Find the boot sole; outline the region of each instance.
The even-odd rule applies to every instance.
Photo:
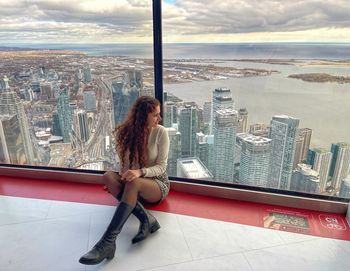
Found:
[[[92,261],[81,259],[79,259],[79,263],[86,265],[96,265],[100,263],[106,259],[106,260],[110,260],[114,258],[114,256],[116,255],[113,254],[109,255],[97,261]]]
[[[152,234],[158,230],[160,229],[160,225],[158,222],[154,224],[154,226],[153,224],[151,228],[149,228],[149,233]],[[142,238],[134,240],[133,238],[132,240],[132,244],[134,244],[140,242],[144,240],[148,237],[148,233],[147,235],[142,237]]]

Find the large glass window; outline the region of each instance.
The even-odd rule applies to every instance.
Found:
[[[105,0],[93,1],[58,1],[44,0],[40,1],[1,1],[0,6],[0,60],[0,163],[99,170],[115,169],[118,162],[115,156],[111,134],[115,126],[123,120],[131,104],[141,95],[154,95],[152,36],[152,1],[109,1]]]
[[[350,124],[350,68],[350,26],[347,1],[214,1],[181,0],[163,2],[164,80],[165,101],[164,125],[168,127],[171,143],[169,159],[169,171],[172,176],[279,189],[350,198]]]

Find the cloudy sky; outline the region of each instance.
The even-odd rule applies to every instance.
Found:
[[[225,0],[164,0],[162,5],[163,13],[163,42],[307,42],[350,42],[350,0],[342,0]],[[0,0],[0,45],[19,43],[129,43],[152,42],[152,0]]]

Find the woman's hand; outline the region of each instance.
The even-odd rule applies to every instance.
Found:
[[[141,170],[139,169],[132,170],[130,169],[125,172],[124,173],[121,178],[123,181],[130,182],[137,178],[139,178],[142,174]]]

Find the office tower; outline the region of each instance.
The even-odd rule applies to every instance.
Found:
[[[40,85],[40,100],[45,101],[47,101],[55,98],[54,96],[54,92],[53,92],[51,83],[49,82],[41,82]]]
[[[328,184],[328,179],[330,167],[332,159],[332,153],[328,150],[320,148],[313,148],[315,149],[310,149],[308,155],[307,163],[311,165],[313,170],[317,171],[319,173],[320,179],[320,192],[322,192],[326,191]]]
[[[177,124],[172,127],[167,127],[166,130],[168,131],[169,141],[169,149],[168,158],[167,171],[169,176],[177,176],[177,159],[179,159],[181,155],[181,136],[180,132],[178,132],[177,128]]]
[[[267,137],[269,136],[270,126],[266,124],[260,123],[256,123],[258,124],[253,124],[249,126],[249,134],[251,134],[257,136]]]
[[[238,120],[238,114],[236,110],[230,109],[225,109],[214,112],[215,119],[213,128],[214,140],[214,176],[216,181],[233,183],[234,169],[235,145]]]
[[[341,142],[336,144],[332,144],[331,149],[331,151],[333,155],[330,170],[330,174],[329,174],[332,178],[332,187],[337,190],[340,188],[341,180],[345,178],[348,174],[350,166],[350,143]]]
[[[350,198],[350,175],[347,176],[347,177],[342,180],[339,193],[339,197],[346,198]]]
[[[0,115],[16,115],[18,120],[20,132],[22,136],[27,163],[32,164],[35,162],[35,158],[34,153],[32,141],[30,134],[29,123],[24,109],[23,104],[15,91],[11,90],[9,86],[7,81],[6,85],[6,89],[0,92]]]
[[[226,88],[218,88],[213,91],[212,96],[212,111],[211,109],[212,115],[212,126],[211,124],[212,130],[215,125],[216,113],[216,112],[220,110],[229,109],[234,109],[234,102],[232,98],[232,94],[230,89]]]
[[[191,157],[195,155],[196,139],[197,128],[198,124],[197,115],[197,108],[187,104],[184,107],[180,112],[179,127],[179,131],[181,134],[181,157]]]
[[[320,184],[319,176],[318,172],[312,169],[311,170],[311,165],[303,164],[299,164],[295,170],[293,170],[290,187],[290,190],[295,191],[310,193],[319,193],[319,182]]]
[[[89,91],[84,91],[83,97],[84,103],[84,109],[87,111],[96,111],[96,96],[95,91],[91,90],[87,90]]]
[[[248,134],[240,134],[241,140],[241,151],[240,162],[239,179],[239,183],[247,185],[265,187],[267,186],[268,177],[270,161],[271,149],[271,139],[252,135]]]
[[[310,147],[311,138],[312,134],[312,129],[308,128],[303,128],[299,129],[299,136],[304,138],[302,146],[302,152],[301,161],[304,162],[307,160],[308,155],[308,151]]]
[[[136,100],[139,97],[140,93],[138,89],[134,87],[130,88],[129,89],[127,85],[125,85],[123,81],[113,81],[112,84],[112,96],[113,126],[117,126],[119,124],[123,122],[131,106]]]
[[[15,164],[27,164],[27,158],[25,152],[24,145],[17,115],[0,115],[0,163]]]
[[[296,139],[295,148],[293,164],[293,169],[296,169],[299,163],[300,164],[302,162],[303,148],[305,138],[298,133],[298,135]]]
[[[283,115],[279,116],[274,116],[271,121],[270,126],[270,134],[269,138],[272,140],[271,159],[268,182],[268,187],[288,190],[290,187],[290,183],[293,166],[294,156],[295,151],[296,139],[298,135],[298,131],[299,119]]]
[[[127,70],[124,74],[124,84],[126,84],[128,88],[136,87],[140,91],[143,87],[143,79],[142,72],[141,70],[131,69],[129,70]]]
[[[207,124],[211,123],[211,115],[212,103],[210,102],[204,102],[203,109],[203,122]]]
[[[59,120],[60,125],[60,129],[63,137],[64,142],[66,143],[70,142],[70,135],[72,128],[72,121],[73,115],[72,113],[73,111],[70,105],[69,98],[67,94],[67,89],[64,89],[57,99],[57,112]]]
[[[237,133],[245,133],[247,132],[248,116],[248,112],[246,108],[240,108],[238,112],[238,129]]]
[[[85,110],[76,110],[75,112],[74,110],[73,128],[77,137],[81,144],[89,140],[90,134],[88,124],[88,119],[87,114]]]
[[[184,158],[178,159],[177,164],[177,176],[187,178],[207,180],[212,179],[212,175],[209,171],[198,158],[194,157],[192,158]]]
[[[170,102],[165,102],[164,106],[163,123],[164,127],[172,127],[172,125],[177,123],[177,107],[174,102],[168,101]]]
[[[87,68],[83,68],[82,73],[83,71],[83,79],[84,83],[90,83],[92,79],[91,71],[90,67],[85,67]]]
[[[58,111],[54,111],[52,117],[53,121],[52,119],[52,134],[58,136],[62,136],[62,133],[59,120],[59,116],[57,112]]]

